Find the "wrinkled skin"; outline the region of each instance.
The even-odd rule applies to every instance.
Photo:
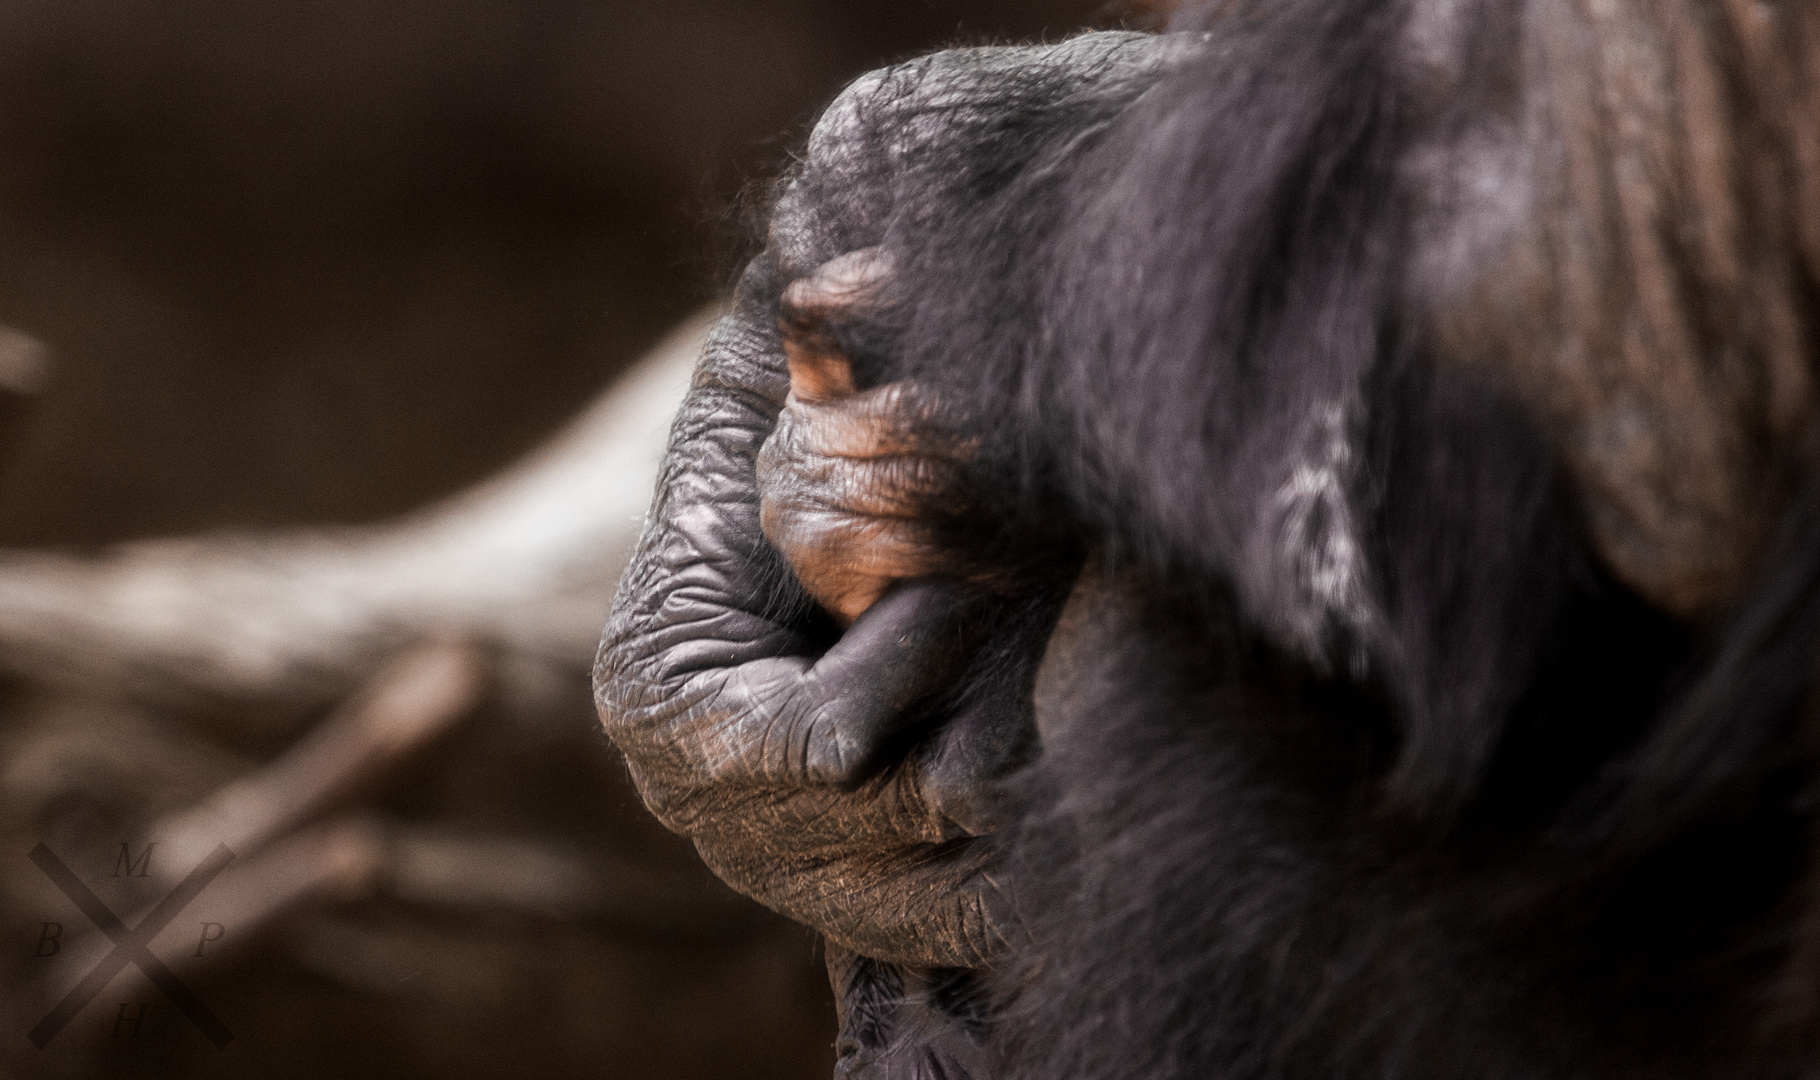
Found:
[[[829,322],[857,314],[871,293],[888,278],[889,269],[873,250],[865,249],[835,258],[784,290],[780,318],[791,388],[774,430],[756,462],[761,529],[811,596],[845,628],[897,583],[929,578],[967,576],[960,552],[945,550],[931,521],[968,510],[964,477],[973,440],[960,434],[961,412],[927,388],[908,380],[860,391],[855,387],[851,364],[828,333]]]
[[[967,440],[956,436],[956,405],[910,382],[859,389],[829,330],[845,310],[861,307],[891,271],[872,248],[891,194],[842,184],[847,156],[882,152],[848,135],[868,94],[906,112],[904,121],[865,117],[897,133],[887,150],[909,163],[997,111],[1004,93],[1134,93],[1131,82],[1167,54],[1140,34],[1097,34],[1048,47],[951,51],[890,71],[901,99],[862,85],[830,110],[812,137],[807,168],[774,210],[770,248],[747,269],[728,314],[714,331],[674,428],[647,531],[621,584],[595,673],[600,713],[648,807],[669,827],[692,838],[706,863],[734,888],[824,933],[841,1010],[842,1075],[929,1075],[925,1070],[977,1069],[978,1046],[968,1017],[936,1006],[1017,935],[1013,901],[994,874],[995,781],[1031,755],[1035,737],[1029,698],[1035,663],[1067,589],[1068,574],[1002,575],[932,543],[931,516],[981,515]],[[993,679],[967,679],[976,664],[992,664]]]
[[[940,410],[909,385],[838,395],[798,393],[805,380],[779,378],[781,346],[752,296],[760,264],[743,287],[740,306],[716,331],[678,424],[654,523],[627,578],[602,654],[618,667],[602,687],[603,711],[648,805],[669,826],[692,837],[707,864],[734,886],[827,934],[830,975],[840,996],[841,1074],[888,1078],[931,1057],[967,1068],[981,1052],[963,1023],[922,1002],[932,985],[951,983],[1002,947],[1010,904],[993,876],[991,784],[1029,751],[1028,718],[990,698],[954,706],[941,696],[961,678],[1003,601],[989,590],[935,577],[950,563],[921,528],[922,510],[964,466],[965,447],[933,422]],[[799,582],[826,613],[777,611],[775,596]],[[942,713],[938,727],[896,762],[906,726],[929,723],[931,711]],[[817,656],[831,634],[823,618],[845,630]]]
[[[749,275],[736,311],[716,330],[677,425],[652,527],[627,577],[604,650],[603,706],[647,804],[670,826],[692,837],[709,865],[738,888],[823,931],[842,945],[884,959],[963,966],[980,963],[993,949],[1001,898],[985,874],[989,858],[944,804],[944,793],[969,789],[996,764],[950,724],[898,768],[877,772],[879,754],[966,665],[972,643],[969,595],[951,586],[929,583],[898,589],[866,610],[838,640],[810,614],[779,610],[774,594],[788,590],[787,572],[761,533],[756,467],[760,449],[785,406],[788,384],[770,305],[755,294],[762,266]]]
[[[825,931],[842,1008],[843,1073],[882,1077],[979,1075],[965,969],[990,968],[992,1070],[1016,1076],[1808,1075],[1812,958],[1772,955],[1811,935],[1811,776],[1784,772],[1811,754],[1818,503],[1809,484],[1784,516],[1776,476],[1811,477],[1800,380],[1706,378],[1707,360],[1811,365],[1810,348],[1751,318],[1773,306],[1805,326],[1814,284],[1779,239],[1815,216],[1782,213],[1811,187],[1774,176],[1792,139],[1734,72],[1736,36],[1777,24],[1721,5],[1389,5],[1309,2],[1216,6],[1225,38],[1178,37],[1201,61],[1136,107],[1121,42],[942,55],[869,77],[824,117],[684,416],[645,553],[627,581],[602,653],[602,711],[650,804],[737,887]],[[963,560],[1008,550],[928,527],[951,506],[970,516],[1042,519],[1045,496],[1102,563],[1084,578],[1036,680],[982,662],[1007,659],[1004,582]],[[1787,303],[1716,302],[1708,335],[1658,333],[1740,282],[1668,209],[1686,192],[1719,223],[1735,200],[1764,221],[1711,232],[1717,254],[1766,251]],[[1694,148],[1759,112],[1764,189],[1733,199],[1720,157],[1614,152],[1628,129]],[[1041,738],[1042,754],[1020,777],[1013,865],[994,850],[994,782]],[[1682,73],[1690,123],[1622,96],[1652,58]],[[1804,1027],[1801,1069],[1753,1068],[1787,1049],[1752,1032],[1763,1022]],[[928,386],[886,381],[911,374],[967,397],[981,414],[958,428]],[[1760,534],[1785,516],[1763,583],[1737,594]],[[1717,599],[1740,606],[1710,649],[1689,617]],[[1586,183],[1555,165],[1562,147],[1589,163]],[[1789,416],[1758,425],[1756,385]],[[1021,628],[1027,655],[1046,644],[1052,623]],[[952,697],[987,683],[1008,690],[996,701]],[[992,497],[987,467],[1028,501]],[[1587,393],[1551,401],[1576,367]],[[1559,250],[1523,250],[1559,226]],[[1588,237],[1631,242],[1605,258]],[[1737,402],[1698,389],[1745,386]]]
[[[1095,93],[1100,80],[1129,97],[1131,85],[1107,78],[1154,67],[1165,52],[1144,36],[1109,32],[1046,47],[964,50],[936,55],[870,79],[900,80],[895,97],[863,84],[828,111],[811,140],[807,170],[778,202],[768,251],[747,268],[730,312],[713,333],[675,427],[647,533],[621,585],[595,673],[602,716],[647,804],[669,827],[692,837],[706,862],[733,886],[865,956],[927,968],[982,966],[1004,942],[1010,901],[992,877],[990,782],[1026,756],[1032,740],[1027,681],[1003,680],[1016,700],[944,700],[1005,614],[1004,598],[951,556],[927,545],[916,520],[925,507],[948,500],[967,459],[967,443],[945,434],[947,405],[907,383],[856,391],[820,330],[841,305],[857,303],[889,272],[862,249],[890,212],[890,193],[841,185],[851,156],[887,152],[915,163],[1000,107],[1000,94]],[[856,114],[885,98],[905,119],[869,113],[864,122],[899,132],[886,150],[863,144]],[[779,315],[793,323],[788,357]]]

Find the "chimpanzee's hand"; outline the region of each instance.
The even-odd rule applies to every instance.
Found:
[[[992,952],[1006,901],[991,882],[989,852],[969,836],[967,799],[949,814],[938,791],[973,792],[981,774],[996,771],[1022,736],[976,725],[948,723],[883,772],[885,750],[901,752],[902,727],[928,720],[969,663],[991,615],[970,590],[922,583],[892,590],[841,634],[813,609],[760,529],[756,461],[785,402],[789,385],[770,266],[762,258],[749,270],[734,311],[716,328],[674,430],[652,523],[623,583],[599,658],[598,693],[607,727],[626,754],[645,802],[671,827],[692,837],[705,860],[730,884],[868,956],[927,965],[977,966]]]
[[[956,140],[1021,139],[1020,128],[1001,125],[1006,95],[1036,97],[1100,116],[1135,96],[1173,52],[1140,35],[1105,33],[1052,46],[943,52],[863,79],[819,122],[804,165],[773,212],[770,249],[749,267],[732,311],[715,330],[675,426],[651,522],[619,589],[597,666],[597,701],[646,804],[670,827],[693,838],[705,861],[731,885],[867,957],[929,968],[985,965],[1013,923],[993,872],[991,781],[1028,752],[1034,737],[1022,664],[1038,653],[1056,604],[1005,604],[1001,593],[940,576],[954,570],[905,508],[930,509],[966,462],[968,446],[942,437],[944,405],[907,383],[854,394],[839,365],[803,366],[796,399],[777,318],[812,310],[815,290],[841,278],[836,258],[885,241],[899,194],[955,182],[945,164]],[[765,460],[762,528],[759,451],[778,428]],[[784,285],[810,278],[787,302]]]
[[[906,380],[856,391],[849,362],[833,342],[829,322],[854,317],[888,280],[889,266],[876,249],[864,249],[833,259],[784,291],[779,319],[790,376],[790,391],[775,430],[760,452],[757,467],[762,533],[784,556],[806,590],[845,627],[899,582],[968,576],[964,553],[943,547],[938,521],[967,513],[971,501],[964,475],[976,441],[960,433],[962,413],[931,389]]]

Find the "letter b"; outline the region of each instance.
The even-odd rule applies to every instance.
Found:
[[[45,920],[42,924],[41,934],[33,956],[41,958],[57,955],[60,950],[60,939],[63,929],[61,923]]]

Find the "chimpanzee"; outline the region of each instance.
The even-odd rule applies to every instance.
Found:
[[[1166,34],[1097,33],[1050,45],[952,50],[865,76],[830,107],[776,194],[764,250],[747,268],[681,411],[644,545],[622,584],[596,672],[602,714],[649,806],[733,886],[822,931],[841,1004],[841,1074],[875,1078],[1802,1077],[1820,1071],[1820,746],[1820,463],[1813,422],[1820,264],[1820,6],[1788,0],[1227,0],[1176,13]]]

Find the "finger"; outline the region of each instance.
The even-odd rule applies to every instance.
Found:
[[[928,519],[932,511],[951,513],[964,508],[967,495],[964,471],[953,461],[922,456],[902,456],[864,460],[832,458],[810,455],[761,461],[760,497],[762,514],[807,513],[866,518]]]
[[[975,617],[976,598],[953,584],[921,581],[896,588],[867,610],[828,653],[811,668],[801,685],[804,750],[801,779],[849,788],[872,774],[891,740],[917,717],[916,707],[941,693],[966,666],[977,646],[981,620]]]
[[[761,500],[846,509],[859,515],[922,516],[938,498],[944,510],[955,508],[955,499],[967,490],[968,465],[974,446],[973,441],[935,430],[890,429],[845,412],[845,400],[830,407],[804,406],[796,402],[785,408],[778,425],[761,450],[757,464],[758,493]]]
[[[962,434],[963,420],[960,409],[934,391],[911,380],[901,380],[830,401],[789,403],[779,425],[793,428],[804,451],[827,456],[859,459],[900,455],[950,457],[963,461],[972,457],[978,438]]]
[[[715,698],[742,706],[723,723],[697,729],[694,751],[714,781],[758,786],[819,785],[850,789],[874,773],[893,737],[917,718],[917,707],[935,698],[964,669],[978,643],[974,596],[953,585],[926,582],[899,587],[866,612],[823,657],[807,667],[795,658],[753,661],[720,673]]]
[[[927,527],[916,520],[895,518],[857,518],[844,514],[809,512],[789,514],[786,521],[770,520],[774,542],[809,585],[841,574],[896,578],[931,576],[945,570],[949,560],[931,545]]]
[[[856,389],[849,360],[838,350],[829,338],[818,336],[791,335],[787,333],[785,339],[785,351],[791,383],[791,396],[797,400],[816,402],[831,400],[853,394]]]
[[[928,525],[916,518],[857,516],[844,509],[798,508],[782,511],[772,503],[760,520],[767,536],[785,557],[805,589],[845,627],[897,581],[950,573],[953,559],[933,542]]]
[[[892,266],[877,247],[852,251],[821,265],[815,272],[790,284],[779,301],[779,320],[791,382],[791,394],[804,402],[823,402],[852,395],[856,391],[850,360],[839,350],[832,337],[833,324],[854,318],[890,278]]]

